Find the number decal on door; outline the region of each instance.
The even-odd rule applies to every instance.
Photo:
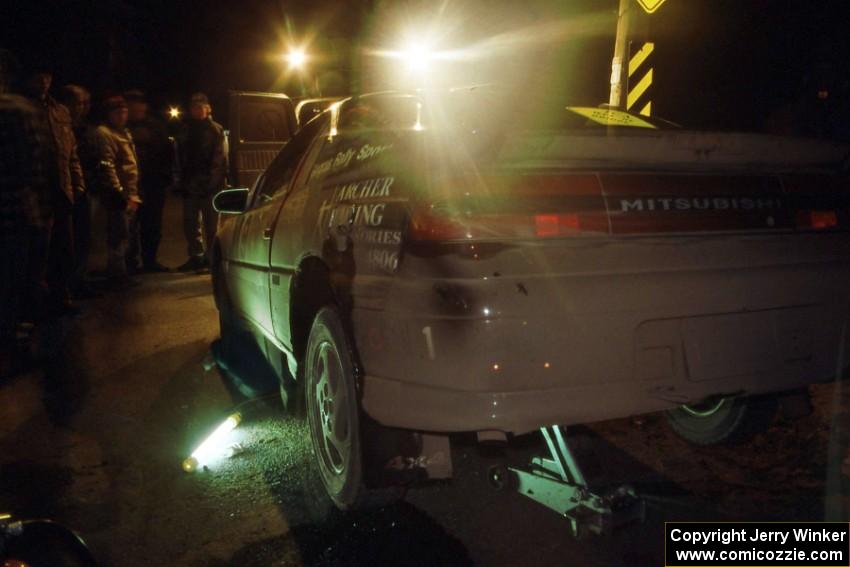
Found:
[[[421,333],[425,336],[425,340],[429,358],[431,360],[435,360],[436,357],[435,352],[433,340],[431,326],[424,326]]]

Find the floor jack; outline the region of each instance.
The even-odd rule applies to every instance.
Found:
[[[630,522],[645,520],[645,504],[630,486],[622,486],[604,495],[597,494],[590,489],[565,436],[565,430],[560,426],[549,426],[540,429],[552,458],[534,457],[529,467],[521,468],[498,466],[491,468],[489,474],[491,483],[498,489],[514,488],[520,493],[566,517],[570,522],[572,532],[575,537],[580,537],[588,533],[599,534],[608,534],[615,528]]]

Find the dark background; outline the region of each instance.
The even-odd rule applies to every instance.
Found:
[[[97,97],[110,89],[143,88],[157,105],[184,104],[190,93],[200,89],[211,95],[218,115],[222,116],[227,89],[284,91],[293,96],[300,95],[300,82],[286,75],[280,57],[288,41],[309,42],[309,51],[322,57],[311,61],[310,73],[318,73],[322,94],[339,95],[354,91],[391,87],[374,72],[382,61],[356,55],[364,48],[392,47],[400,29],[430,22],[447,30],[442,46],[451,47],[472,43],[520,29],[533,30],[552,21],[564,21],[567,32],[542,44],[523,44],[488,61],[469,62],[464,78],[502,81],[519,76],[533,88],[561,89],[567,102],[594,105],[607,100],[618,0],[548,0],[471,2],[305,1],[246,0],[215,2],[196,0],[34,0],[5,3],[0,20],[0,47],[10,48],[23,60],[51,60],[57,85],[73,81],[90,87]],[[842,0],[668,0],[649,20],[649,38],[656,42],[653,113],[689,127],[781,131],[850,139],[850,3]],[[545,71],[531,68],[529,61],[546,64]],[[513,72],[522,64],[526,74]]]

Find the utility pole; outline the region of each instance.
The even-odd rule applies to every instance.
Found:
[[[610,92],[609,105],[614,108],[625,108],[624,85],[625,81],[630,34],[634,17],[634,11],[633,0],[620,0],[614,54],[612,61],[612,70],[610,84]]]

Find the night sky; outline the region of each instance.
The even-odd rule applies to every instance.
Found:
[[[469,63],[460,75],[466,79],[500,81],[519,78],[533,88],[559,88],[568,102],[595,105],[606,101],[618,0],[531,0],[523,2],[393,2],[374,0],[321,2],[161,0],[31,0],[27,2],[4,2],[0,46],[12,49],[22,60],[49,59],[55,71],[55,83],[77,82],[91,87],[97,97],[108,90],[138,87],[146,90],[158,105],[184,102],[191,92],[202,89],[210,94],[221,117],[228,89],[283,91],[297,96],[299,84],[283,75],[279,55],[290,37],[299,42],[311,37],[310,52],[323,56],[310,70],[319,73],[323,94],[345,94],[357,89],[388,88],[373,71],[382,62],[354,55],[364,48],[393,48],[401,29],[428,25],[447,30],[440,45],[448,48],[483,42],[492,37],[516,37],[518,30],[534,30],[553,21],[563,21],[565,33],[542,43],[518,45],[511,54]],[[850,101],[850,2],[819,0],[668,0],[649,21],[649,38],[656,42],[654,113],[689,127],[761,130],[781,116],[793,121],[796,133],[846,136],[850,128],[847,118]]]

